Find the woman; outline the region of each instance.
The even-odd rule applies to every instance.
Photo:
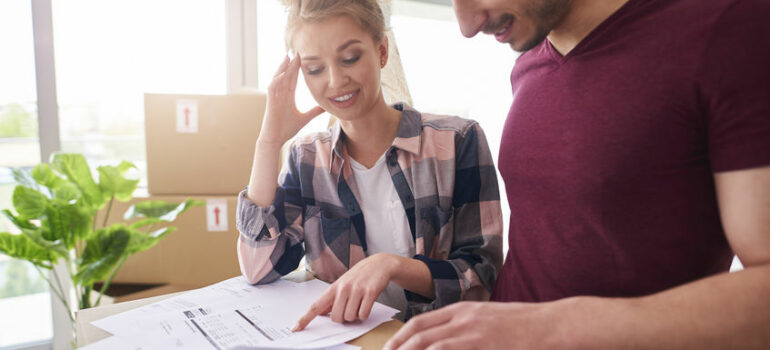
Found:
[[[265,116],[256,147],[249,187],[239,195],[237,226],[241,234],[237,249],[242,272],[251,283],[268,283],[295,269],[304,254],[311,270],[319,279],[333,283],[294,328],[302,329],[317,315],[329,313],[335,323],[367,318],[375,299],[405,312],[404,318],[461,300],[487,300],[502,262],[501,239],[501,213],[495,169],[483,132],[476,122],[459,118],[422,114],[403,104],[386,105],[380,86],[380,71],[388,61],[388,45],[382,13],[376,0],[290,0],[286,40],[295,57],[284,60],[269,86]],[[329,130],[294,139],[280,177],[278,170],[280,147],[312,119],[326,110],[339,119]],[[304,114],[298,111],[293,97],[300,68],[311,94],[319,105]]]

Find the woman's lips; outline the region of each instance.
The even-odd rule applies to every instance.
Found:
[[[359,94],[360,90],[354,90],[356,91],[347,92],[327,99],[336,107],[339,108],[346,108],[352,106],[356,101]]]

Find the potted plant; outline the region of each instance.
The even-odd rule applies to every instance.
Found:
[[[14,170],[14,178],[17,183],[12,196],[12,201],[15,212],[8,209],[1,211],[21,233],[15,234],[0,231],[0,252],[11,257],[30,261],[50,287],[51,292],[65,305],[74,327],[74,312],[97,305],[119,269],[130,255],[153,247],[160,239],[177,228],[168,225],[189,208],[204,204],[199,201],[188,199],[179,205],[162,201],[146,201],[133,205],[128,209],[123,218],[134,223],[115,223],[107,226],[107,220],[114,201],[126,202],[131,200],[139,180],[126,178],[125,173],[136,166],[125,161],[115,166],[98,166],[98,183],[94,178],[85,157],[79,154],[53,154],[50,164],[40,164],[30,171]],[[69,295],[71,291],[63,290],[61,281],[55,272],[50,279],[43,270],[50,270],[61,260],[66,266],[77,296],[77,305],[72,305]],[[98,293],[94,293],[94,283],[103,281]]]

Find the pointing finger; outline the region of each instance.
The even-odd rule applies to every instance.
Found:
[[[297,324],[293,327],[292,331],[295,332],[303,330],[313,319],[319,315],[325,314],[329,312],[331,308],[334,295],[333,293],[328,293],[328,289],[317,301],[313,303],[307,312],[298,320]]]

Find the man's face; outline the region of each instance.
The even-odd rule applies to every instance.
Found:
[[[549,33],[559,22],[568,11],[570,0],[453,0],[454,9],[463,35],[470,38],[481,32],[492,35],[499,41],[507,43],[516,51],[527,51],[542,42]]]

